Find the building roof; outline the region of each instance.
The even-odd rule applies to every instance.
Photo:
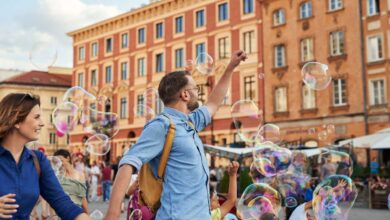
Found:
[[[0,81],[0,85],[5,84],[12,84],[25,85],[38,86],[61,87],[71,87],[72,85],[72,76],[67,74],[61,74],[49,73],[46,71],[41,71],[33,70],[31,71],[22,73]]]

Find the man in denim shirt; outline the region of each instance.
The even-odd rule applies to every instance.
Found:
[[[175,137],[166,167],[161,198],[161,206],[157,212],[156,219],[178,219],[182,220],[189,219],[210,219],[209,172],[207,161],[205,157],[203,145],[197,133],[206,127],[211,122],[211,117],[216,111],[222,102],[231,83],[233,71],[241,62],[247,58],[245,52],[238,51],[232,54],[232,58],[220,80],[210,95],[207,104],[201,107],[198,106],[198,88],[195,81],[187,71],[172,72],[163,77],[159,86],[159,95],[165,105],[164,113],[146,124],[137,142],[122,159],[115,183],[113,187],[112,194],[106,220],[118,219],[120,214],[120,204],[129,185],[131,174],[139,171],[143,164],[150,162],[152,169],[155,174],[160,160],[169,126],[169,120],[164,115],[168,115],[176,125]]]

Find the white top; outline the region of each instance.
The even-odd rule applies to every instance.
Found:
[[[304,203],[300,205],[295,209],[294,210],[289,219],[290,220],[307,220],[307,218],[305,208],[305,204],[307,203]]]
[[[97,184],[98,182],[98,176],[95,176],[100,174],[100,170],[98,166],[93,166],[91,169],[91,173],[92,177],[91,179],[93,184]]]

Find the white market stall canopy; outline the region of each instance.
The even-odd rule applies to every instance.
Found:
[[[253,149],[254,151],[255,147],[239,148],[230,148],[222,146],[217,146],[209,145],[205,144],[204,147],[205,151],[210,154],[216,156],[232,159],[239,160],[246,158],[252,157]],[[311,157],[319,154],[322,152],[320,148],[310,149],[299,150],[305,152],[308,157]]]
[[[381,130],[376,133],[359,137],[349,139],[341,141],[338,146],[344,146],[342,145],[350,144],[355,148],[360,148],[381,149],[390,149],[390,128],[386,128],[382,130]]]

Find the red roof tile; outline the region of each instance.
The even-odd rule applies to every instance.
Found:
[[[46,71],[40,71],[32,70],[34,71],[25,72],[15,76],[6,79],[2,81],[0,81],[0,84],[12,84],[33,85],[45,86],[62,87],[71,87],[72,85],[72,77],[71,75],[61,74],[51,74]]]

